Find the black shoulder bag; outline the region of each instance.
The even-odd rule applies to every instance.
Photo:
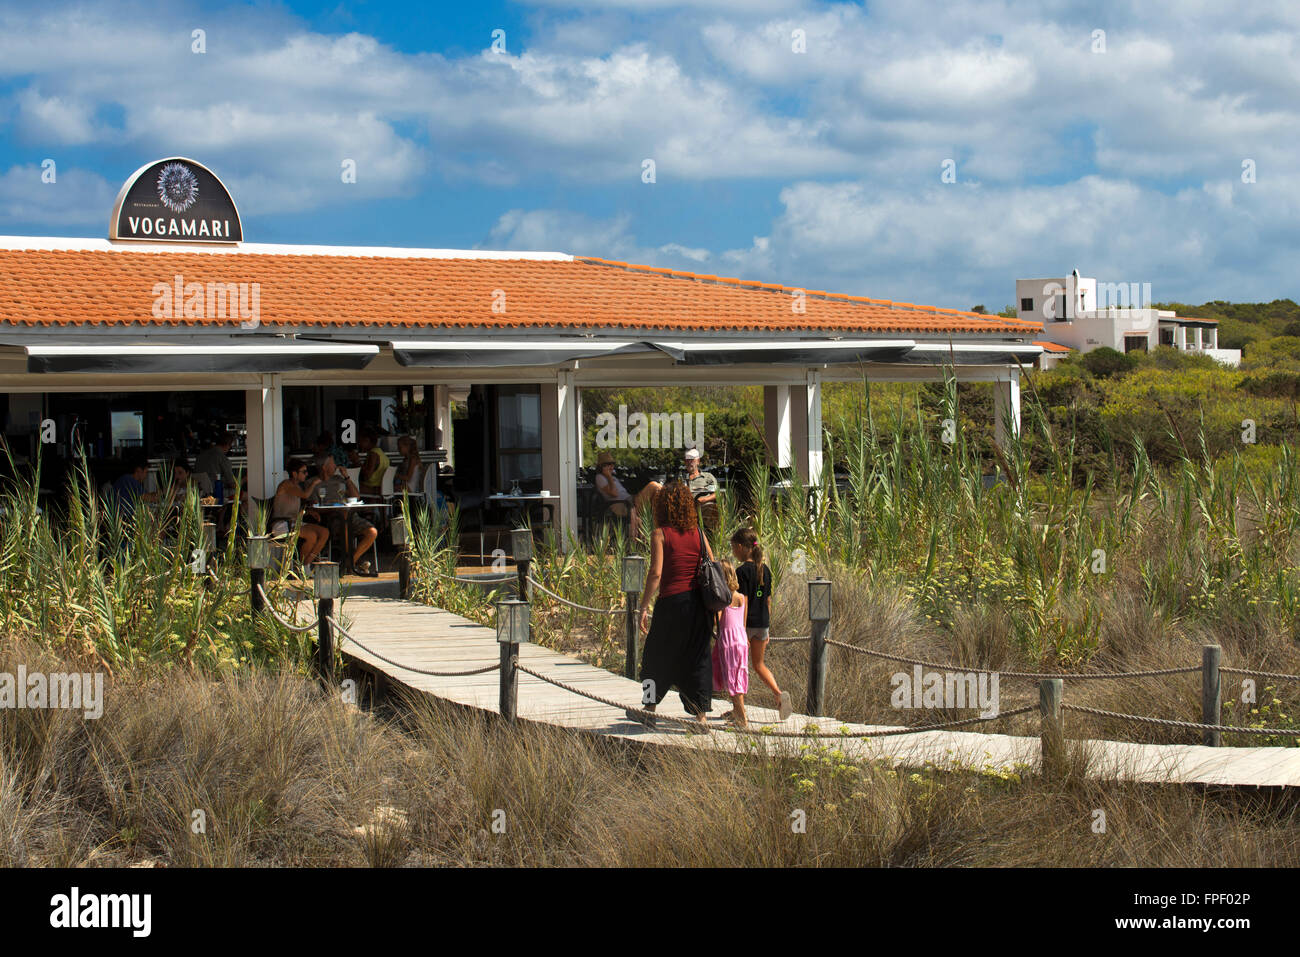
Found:
[[[720,611],[731,603],[732,593],[728,585],[720,563],[715,560],[710,560],[702,529],[698,529],[700,537],[700,559],[696,574],[695,586],[706,609],[711,612]]]

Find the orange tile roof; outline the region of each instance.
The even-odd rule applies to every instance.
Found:
[[[1054,342],[1042,341],[1036,341],[1031,344],[1043,347],[1045,351],[1062,353],[1069,352],[1069,347]]]
[[[50,249],[0,249],[0,322],[21,326],[217,326],[238,324],[239,318],[154,318],[155,285],[183,275],[185,283],[259,283],[261,325],[297,327],[377,326],[410,329],[518,329],[537,328],[708,331],[803,331],[866,333],[1030,335],[1043,329],[1041,323],[822,292],[805,292],[803,314],[792,311],[794,288],[586,258],[571,261],[485,258],[401,258],[384,256],[239,253],[226,254]],[[504,292],[504,311],[493,312],[498,290]]]

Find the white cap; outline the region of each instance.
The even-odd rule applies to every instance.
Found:
[[[685,451],[684,456],[687,459],[695,460],[700,458],[701,454],[697,448],[690,448]]]

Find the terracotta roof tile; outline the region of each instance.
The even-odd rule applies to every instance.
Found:
[[[987,333],[1005,336],[1041,333],[1041,323],[815,291],[804,293],[802,314],[792,310],[792,287],[587,258],[573,260],[473,259],[294,254],[224,254],[81,250],[0,249],[0,323],[29,326],[114,325],[237,325],[240,316],[155,318],[155,284],[170,287],[178,274],[190,283],[258,283],[261,325],[294,327],[375,326],[415,329],[565,328],[704,331],[826,331],[848,333]],[[504,291],[504,311],[492,311],[500,295]]]

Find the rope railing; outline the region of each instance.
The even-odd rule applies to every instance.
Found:
[[[1091,673],[1035,672],[990,669],[938,662],[882,651],[830,638],[830,581],[815,579],[808,582],[811,636],[773,636],[771,642],[810,642],[807,714],[821,716],[829,647],[875,658],[945,672],[970,672],[1039,682],[1039,703],[1002,712],[913,727],[882,727],[852,732],[841,724],[839,738],[868,739],[950,730],[1018,716],[1039,710],[1044,756],[1064,739],[1063,713],[1202,733],[1204,745],[1219,746],[1221,734],[1300,739],[1300,728],[1243,727],[1219,723],[1221,703],[1220,676],[1227,673],[1280,681],[1300,681],[1300,675],[1249,668],[1222,667],[1220,646],[1204,645],[1201,666]],[[698,718],[668,715],[589,692],[519,662],[519,644],[531,641],[527,601],[518,598],[499,603],[497,635],[501,645],[501,662],[462,671],[440,671],[416,667],[383,655],[355,638],[332,614],[334,597],[339,597],[337,575],[327,576],[327,590],[317,592],[318,612],[315,621],[298,624],[296,606],[292,620],[285,618],[270,602],[257,572],[248,593],[255,593],[277,622],[296,633],[321,628],[318,668],[326,681],[332,680],[331,629],[376,660],[408,672],[436,677],[466,677],[501,671],[500,713],[509,721],[516,720],[518,673],[523,673],[572,694],[616,709],[655,728],[661,720],[697,733],[720,731],[784,738],[807,738],[825,733],[812,718],[799,730],[776,730],[771,723],[753,722],[747,727],[709,725]],[[1198,673],[1202,675],[1202,722],[1138,715],[1062,702],[1064,681],[1137,679]],[[528,561],[522,560],[516,573],[489,578],[471,578],[434,572],[440,578],[466,584],[499,584],[511,581],[533,587],[570,608],[596,614],[627,614],[628,664],[625,677],[634,677],[636,591],[638,578],[623,571],[627,602],[623,607],[599,608],[572,601],[529,575]],[[512,612],[506,620],[500,617],[507,608]]]
[[[418,668],[400,663],[381,654],[369,648],[353,636],[333,617],[327,617],[326,621],[346,639],[360,648],[368,654],[386,663],[410,672],[435,677],[457,677],[478,675],[497,670],[501,667],[500,662],[484,667],[467,671],[445,672]]]
[[[1221,667],[1220,672],[1225,673],[1257,677],[1273,680],[1300,682],[1300,675],[1292,674],[1270,672],[1253,669],[1248,669],[1225,667]]]
[[[647,719],[653,722],[664,720],[687,727],[691,731],[701,732],[718,731],[733,733],[751,733],[765,737],[804,738],[822,735],[821,728],[815,724],[805,725],[804,729],[795,731],[772,731],[769,724],[743,728],[732,725],[707,725],[697,719],[682,718],[640,708],[584,690],[517,663],[514,668],[546,683],[587,699],[623,710],[626,714]],[[947,729],[1012,717],[1036,710],[1037,706],[1031,705],[990,716],[978,716],[937,724],[904,728],[884,728],[861,732],[835,733],[834,738],[870,738],[895,736]]]
[[[263,600],[265,609],[270,612],[273,618],[283,626],[294,632],[303,633],[316,629],[319,623],[319,618],[305,625],[300,626],[294,621],[289,620],[280,615],[270,600],[261,584],[257,584],[256,588]]]
[[[448,575],[444,573],[435,571],[434,574],[438,577],[449,581],[453,581],[464,584],[493,584],[517,581],[517,576],[513,574],[497,577],[467,577],[452,575]]]
[[[574,602],[551,590],[529,575],[528,581],[535,587],[566,605],[581,610],[599,614],[623,614],[626,609],[622,606],[604,609],[584,605]]]
[[[1300,728],[1284,729],[1257,728],[1198,723],[1155,717],[1134,715],[1106,710],[1062,703],[1060,709],[1078,713],[1151,725],[1192,730],[1267,736],[1286,737],[1291,736],[1300,737]]]
[[[1162,676],[1201,672],[1200,666],[1125,672],[1083,673],[1039,673],[977,668],[965,665],[938,663],[896,655],[826,638],[826,644],[861,654],[897,662],[916,665],[942,671],[963,672],[973,672],[979,674],[996,674],[1002,677],[1041,680],[1057,678],[1072,680],[1096,680]]]

